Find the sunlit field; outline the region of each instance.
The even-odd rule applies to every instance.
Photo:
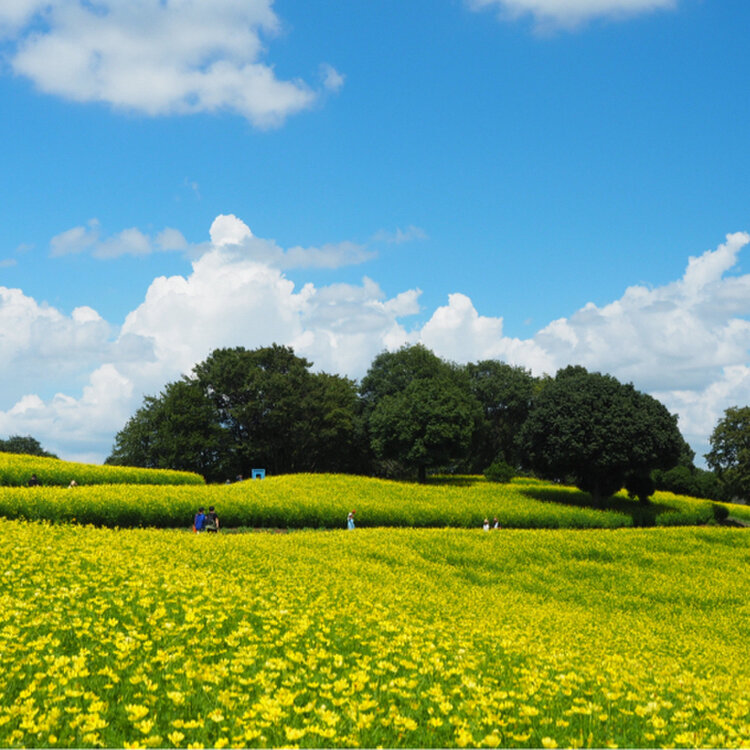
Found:
[[[658,491],[648,507],[621,494],[594,508],[589,495],[571,487],[520,478],[507,485],[487,482],[482,478],[437,479],[425,485],[353,476],[322,474],[296,474],[226,485],[150,486],[145,484],[81,485],[72,489],[61,487],[0,487],[0,517],[125,527],[150,526],[168,528],[189,527],[198,506],[216,505],[224,528],[343,528],[347,513],[354,508],[359,527],[443,527],[478,528],[485,518],[497,519],[502,526],[516,528],[607,528],[641,526],[698,525],[714,522],[719,504]],[[731,514],[750,520],[750,509],[743,506],[729,506]]]
[[[52,458],[0,452],[0,486],[27,486],[30,477],[35,473],[42,486],[52,486],[67,487],[73,479],[80,485],[117,484],[190,485],[205,484],[203,477],[192,472],[157,469],[148,469],[131,467],[105,466],[73,462]]]
[[[750,742],[750,538],[746,530],[714,527],[598,530],[359,529],[352,531],[200,535],[170,530],[118,530],[0,520],[0,620],[6,655],[0,677],[0,746],[301,746],[445,746],[578,747],[747,746]]]

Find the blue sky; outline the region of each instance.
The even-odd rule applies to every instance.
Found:
[[[63,457],[101,461],[110,451],[113,437],[140,403],[219,346],[289,344],[323,370],[361,377],[377,352],[419,340],[455,362],[495,358],[549,373],[571,362],[616,375],[661,398],[680,418],[681,430],[700,454],[725,407],[750,402],[750,273],[748,269],[750,162],[747,36],[750,6],[739,0],[426,0],[343,3],[288,0],[147,0],[123,4],[108,0],[13,0],[0,7],[0,141],[3,145],[0,175],[0,435],[32,434]]]

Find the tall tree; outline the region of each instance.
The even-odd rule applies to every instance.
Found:
[[[471,454],[471,469],[475,472],[483,472],[498,456],[513,466],[519,466],[520,456],[516,443],[516,437],[528,415],[538,382],[527,369],[511,365],[495,360],[485,360],[465,365],[470,388],[482,407],[484,418],[474,436]]]
[[[684,441],[678,430],[676,418],[657,400],[636,390],[631,384],[623,385],[612,376],[589,372],[579,366],[562,369],[541,391],[519,436],[519,446],[529,467],[550,478],[572,477],[578,487],[590,493],[596,503],[626,485],[644,501],[653,490],[649,474],[656,468],[668,469],[677,464]]]
[[[723,416],[718,422],[710,438],[711,449],[705,456],[709,466],[716,472],[725,488],[728,497],[750,502],[750,406],[738,407],[734,406],[726,409]]]
[[[471,444],[471,437],[481,417],[481,409],[476,399],[470,392],[466,375],[462,370],[444,361],[422,345],[406,346],[395,352],[384,352],[376,357],[362,382],[360,391],[372,449],[377,458],[397,461],[407,469],[416,470],[420,482],[426,481],[427,469],[465,460]]]
[[[166,468],[199,472],[209,481],[220,481],[236,474],[239,466],[229,434],[220,424],[218,413],[214,405],[195,381],[185,378],[177,382],[169,383],[159,395],[145,397],[143,405],[116,436],[112,453],[106,460],[107,464],[138,466],[149,468]]]
[[[357,390],[353,381],[339,376],[310,373],[311,362],[295,355],[292,348],[275,345],[250,351],[243,348],[215,350],[207,359],[194,368],[194,378],[217,409],[221,425],[230,432],[243,475],[253,467],[263,467],[274,473],[306,471],[341,470],[348,466],[355,467],[359,460],[358,449],[361,443],[357,412]]]
[[[109,463],[188,469],[202,473],[209,481],[218,481],[241,474],[248,476],[252,468],[261,467],[271,472],[362,470],[365,441],[359,412],[356,383],[346,378],[310,371],[311,363],[295,355],[291,348],[273,345],[250,351],[243,348],[217,349],[203,362],[195,366],[192,375],[176,383],[170,383],[158,397],[146,397],[143,405],[117,436]]]

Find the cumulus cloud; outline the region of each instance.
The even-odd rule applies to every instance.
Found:
[[[360,378],[378,352],[420,341],[444,358],[462,362],[493,358],[530,368],[538,376],[572,363],[610,374],[653,394],[680,416],[680,428],[699,454],[704,453],[708,435],[726,407],[750,401],[750,275],[737,272],[741,253],[750,241],[748,233],[731,233],[719,247],[689,259],[683,277],[661,287],[633,286],[618,299],[602,307],[589,303],[566,318],[555,320],[527,340],[505,336],[502,318],[480,315],[467,295],[453,292],[422,326],[408,326],[409,317],[419,312],[420,289],[408,289],[389,299],[375,280],[365,277],[360,284],[297,285],[285,276],[282,265],[290,253],[257,236],[236,216],[222,215],[211,225],[211,240],[193,260],[189,275],[155,278],[140,303],[118,328],[106,322],[91,308],[81,307],[66,315],[15,290],[0,287],[0,375],[0,433],[32,434],[62,455],[107,455],[113,437],[148,393],[157,393],[165,384],[185,373],[217,347],[287,344],[312,361],[316,368]]]
[[[192,0],[140,0],[136,2],[69,0],[7,0],[0,11],[0,33],[15,43],[9,60],[15,73],[31,79],[41,91],[81,102],[102,102],[148,115],[186,114],[198,112],[232,111],[240,114],[259,127],[279,126],[287,116],[310,107],[320,95],[302,80],[279,80],[270,64],[264,62],[265,40],[278,33],[282,25],[272,9],[272,0],[214,0],[205,3]],[[324,66],[323,87],[334,91],[342,86],[344,77],[329,65]]]
[[[475,10],[493,9],[497,11],[501,18],[512,20],[528,15],[532,16],[539,28],[571,28],[595,18],[623,18],[646,12],[675,7],[677,0],[466,0],[467,4]]]

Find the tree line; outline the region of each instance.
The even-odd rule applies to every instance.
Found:
[[[624,487],[645,501],[656,488],[723,500],[742,484],[735,481],[730,490],[725,478],[736,470],[727,463],[726,451],[715,459],[716,473],[694,467],[694,454],[677,429],[677,420],[659,401],[612,377],[572,365],[553,376],[533,377],[529,370],[492,359],[460,366],[442,359],[420,344],[377,355],[360,383],[346,377],[312,371],[312,364],[289,347],[274,345],[251,350],[240,347],[215,350],[188,375],[167,385],[158,396],[149,396],[116,437],[108,464],[197,471],[212,483],[249,475],[253,468],[263,468],[271,474],[302,472],[337,472],[426,479],[429,472],[482,473],[490,467],[507,469],[511,475],[521,471],[575,484],[599,500]]]

